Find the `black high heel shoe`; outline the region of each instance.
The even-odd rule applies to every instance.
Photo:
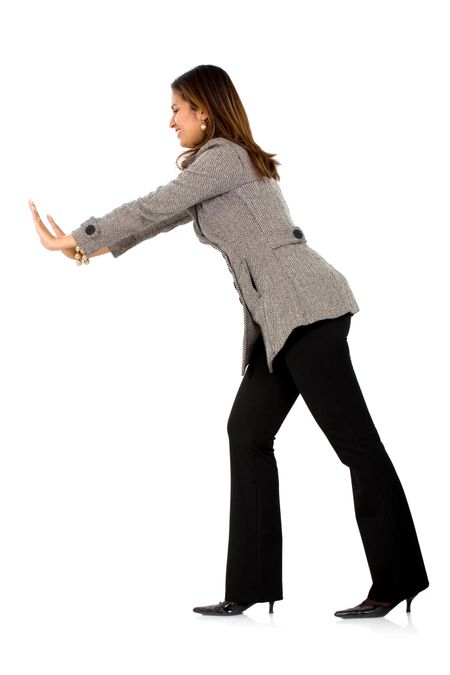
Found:
[[[240,614],[251,606],[256,602],[246,603],[225,600],[215,605],[203,606],[193,608],[194,612],[206,615],[223,616],[227,616]],[[269,613],[273,613],[273,605],[275,601],[269,601]]]
[[[336,611],[334,615],[343,618],[371,618],[382,617],[386,615],[403,600],[406,600],[407,604],[406,611],[410,613],[411,602],[416,595],[413,595],[393,603],[379,603],[368,598],[358,605],[354,607],[342,610]]]

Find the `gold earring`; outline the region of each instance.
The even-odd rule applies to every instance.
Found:
[[[207,126],[203,121],[200,127],[201,130],[204,131],[207,129]]]

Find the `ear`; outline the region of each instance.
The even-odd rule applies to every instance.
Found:
[[[207,119],[207,112],[204,110],[200,109],[196,111],[196,118],[200,121],[206,121]]]

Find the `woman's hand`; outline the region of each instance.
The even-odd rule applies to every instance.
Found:
[[[43,246],[49,250],[57,250],[61,251],[67,256],[72,259],[74,259],[77,243],[72,235],[66,235],[60,227],[55,222],[51,216],[47,214],[47,218],[56,234],[56,237],[49,231],[42,221],[33,201],[29,198],[29,205],[40,240]]]

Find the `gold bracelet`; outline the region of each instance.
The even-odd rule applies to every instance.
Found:
[[[76,264],[80,266],[83,262],[85,264],[89,264],[89,258],[78,244],[75,248],[75,256]]]

